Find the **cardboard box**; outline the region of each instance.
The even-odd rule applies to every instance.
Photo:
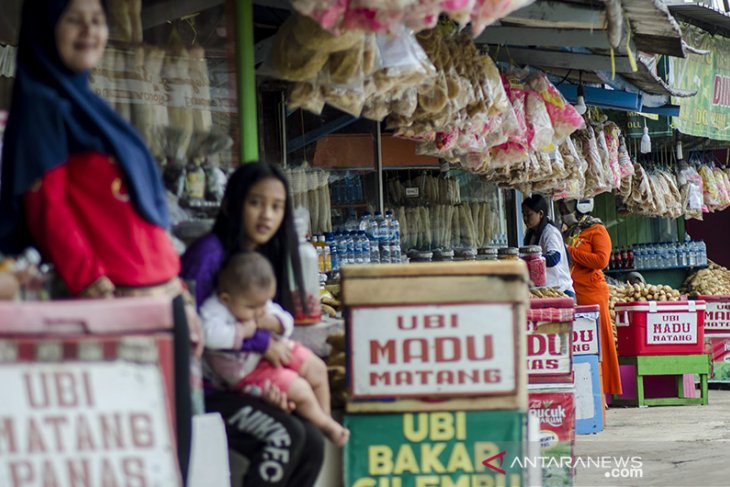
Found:
[[[621,356],[702,354],[704,346],[705,301],[661,302],[651,301],[645,302],[617,303],[615,307],[617,316],[618,352]]]
[[[344,448],[344,485],[350,487],[436,485],[499,485],[507,487],[523,486],[523,471],[520,461],[524,464],[525,413],[513,411],[452,411],[445,412],[390,414],[346,414],[344,423],[351,431],[350,440]]]
[[[440,263],[428,264],[349,266],[342,269],[342,295],[346,310],[347,374],[349,397],[346,407],[348,412],[386,412],[473,409],[526,409],[525,335],[523,331],[528,294],[526,267],[521,261],[512,262]]]
[[[162,298],[125,298],[112,300],[85,300],[42,302],[0,303],[0,382],[3,388],[3,398],[0,402],[0,418],[4,418],[4,436],[6,448],[0,456],[0,485],[40,485],[51,481],[55,485],[72,485],[78,472],[88,472],[90,485],[114,484],[181,485],[175,453],[172,394],[172,308],[170,300]]]
[[[575,391],[576,434],[591,434],[600,432],[604,429],[600,375],[598,356],[594,355],[580,355],[575,357],[573,364]]]
[[[571,465],[567,465],[561,458],[574,457],[575,430],[575,395],[572,388],[529,391],[529,414],[538,417],[540,424],[540,433],[539,438],[542,457],[555,458],[557,462],[543,461],[543,475],[542,486],[547,487],[567,487],[572,486],[575,473]]]

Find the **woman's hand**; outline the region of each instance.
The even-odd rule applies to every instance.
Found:
[[[252,385],[245,386],[243,390],[244,392],[261,398],[270,405],[277,407],[287,412],[292,412],[295,408],[295,404],[293,401],[289,401],[286,393],[282,391],[275,385],[268,380],[264,384],[263,389],[259,388],[258,386]]]
[[[291,350],[286,341],[282,340],[278,340],[273,338],[269,341],[269,345],[264,355],[267,360],[277,367],[288,363],[291,357]]]

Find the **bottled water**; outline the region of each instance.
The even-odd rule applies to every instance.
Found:
[[[352,237],[352,232],[346,232],[342,235],[345,241],[346,255],[346,262],[349,264],[356,264],[355,257],[355,252],[354,241]]]
[[[688,265],[691,267],[697,266],[698,262],[697,260],[697,256],[695,250],[695,246],[693,241],[689,241],[689,243],[687,243]]]
[[[368,223],[367,236],[369,240],[370,256],[370,263],[380,263],[380,255],[378,238],[379,232],[378,228],[378,224],[376,220],[378,214],[376,211],[376,217],[370,219]]]
[[[373,231],[373,236],[380,253],[380,263],[390,263],[390,254],[388,246],[387,237],[388,231],[386,222],[380,211],[376,211],[374,221],[375,224],[371,227]],[[373,244],[371,240],[371,248]]]
[[[707,245],[706,245],[704,240],[699,240],[698,239],[697,244],[698,249],[699,247],[700,261],[698,265],[702,265],[703,266],[707,265]]]
[[[347,256],[347,241],[342,232],[337,232],[335,235],[335,243],[337,251],[337,258],[340,268],[344,265],[348,265]]]
[[[635,245],[633,251],[634,249],[634,268],[638,270],[643,268],[644,252],[644,245]]]
[[[371,261],[371,252],[369,240],[365,231],[359,231],[356,238],[359,240],[359,244],[361,251],[361,259],[363,264],[369,264]]]
[[[401,261],[400,231],[400,225],[398,220],[393,217],[390,224],[391,236],[391,261],[395,263],[400,263]]]
[[[364,264],[363,253],[362,242],[359,237],[358,232],[352,231],[349,235],[350,240],[352,240],[353,244],[353,248],[354,264]]]
[[[393,254],[393,240],[394,236],[393,227],[393,212],[390,210],[388,210],[385,215],[384,222],[384,227],[381,231],[382,236],[381,243],[382,241],[381,249],[384,248],[386,249],[387,258],[388,258],[387,262],[391,263],[395,262]],[[382,254],[383,250],[381,250],[381,260],[382,258]]]
[[[334,235],[331,232],[325,233],[325,238],[326,252],[328,252],[330,256],[331,262],[331,270],[335,271],[339,269],[339,263],[338,254],[336,246],[334,242]]]
[[[364,232],[368,232],[372,218],[370,212],[365,212],[362,216],[359,223],[359,230]]]

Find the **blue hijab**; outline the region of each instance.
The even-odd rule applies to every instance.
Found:
[[[114,156],[121,170],[135,209],[146,220],[165,228],[169,227],[165,192],[156,162],[137,131],[89,88],[89,72],[74,73],[61,62],[55,43],[55,26],[71,0],[26,0],[24,4],[18,49],[16,75],[2,153],[2,177],[0,185],[0,252],[17,253],[30,243],[24,217],[22,195],[49,171],[67,162],[70,155],[87,152],[97,152]]]

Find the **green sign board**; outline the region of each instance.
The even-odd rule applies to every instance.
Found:
[[[626,124],[627,130],[625,135],[629,138],[642,138],[644,126],[648,127],[649,137],[668,137],[672,135],[672,129],[669,118],[661,116],[656,120],[645,117],[636,112],[628,112],[626,116],[627,118]]]
[[[675,126],[683,133],[699,137],[705,137],[717,140],[730,140],[730,87],[730,39],[719,36],[713,36],[706,32],[692,26],[683,26],[683,37],[690,46],[710,52],[706,56],[687,53],[686,58],[670,58],[671,68],[670,85],[676,88],[697,91],[695,96],[687,98],[675,98],[674,102],[680,105],[680,116],[675,118]]]
[[[362,414],[345,416],[345,424],[351,431],[350,439],[345,448],[345,487],[517,487],[523,485],[522,461],[524,454],[525,414],[517,411],[459,411],[397,414]]]

